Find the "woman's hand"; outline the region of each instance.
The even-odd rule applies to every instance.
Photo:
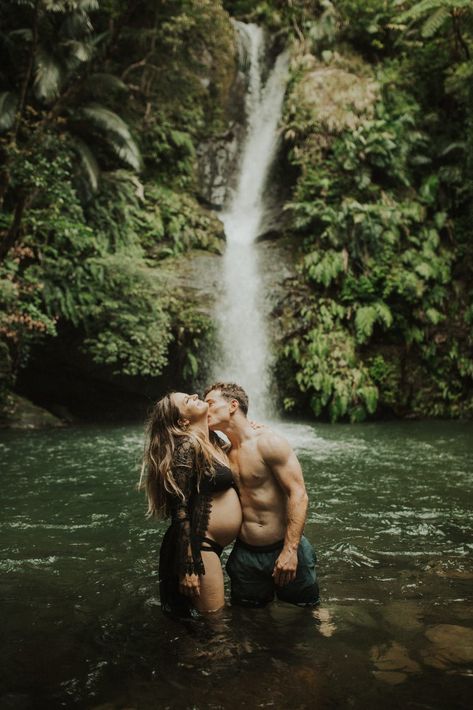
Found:
[[[265,424],[259,423],[253,420],[248,420],[250,425],[252,429],[256,430],[260,430],[261,429],[266,428]]]
[[[198,574],[186,574],[180,581],[179,585],[181,593],[186,596],[193,597],[200,597],[200,582]]]

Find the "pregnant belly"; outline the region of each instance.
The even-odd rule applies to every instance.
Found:
[[[212,498],[212,507],[207,532],[207,536],[214,540],[223,546],[230,544],[236,537],[240,529],[242,521],[242,514],[240,502],[236,492],[233,488],[216,494]]]

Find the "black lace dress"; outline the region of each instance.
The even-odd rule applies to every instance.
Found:
[[[169,504],[171,512],[171,524],[165,534],[161,545],[159,563],[159,576],[161,607],[164,612],[180,616],[192,616],[194,612],[190,598],[179,592],[179,580],[187,574],[204,575],[205,571],[201,553],[201,545],[207,531],[212,505],[211,487],[204,484],[197,491],[196,453],[192,440],[187,437],[182,437],[177,440],[172,463],[172,471],[175,482],[184,495],[184,500],[179,496],[169,494]],[[219,464],[220,468],[231,474],[228,468]]]

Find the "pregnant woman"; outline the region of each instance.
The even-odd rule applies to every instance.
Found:
[[[228,461],[220,440],[213,434],[209,435],[207,420],[208,405],[196,395],[175,392],[165,396],[155,404],[148,422],[141,483],[147,494],[149,516],[170,517],[171,523],[162,540],[159,568],[161,604],[164,611],[182,616],[191,616],[193,608],[204,614],[216,611],[224,607],[224,583],[220,556],[223,548],[236,538],[242,522],[241,507]]]

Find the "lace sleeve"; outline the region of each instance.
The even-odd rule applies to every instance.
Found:
[[[200,552],[192,542],[191,516],[194,500],[197,493],[197,482],[195,466],[195,452],[191,441],[184,440],[179,442],[174,453],[172,465],[172,473],[175,481],[184,496],[173,495],[170,503],[172,522],[178,526],[176,557],[176,569],[180,578],[187,574],[204,574],[204,569]]]

